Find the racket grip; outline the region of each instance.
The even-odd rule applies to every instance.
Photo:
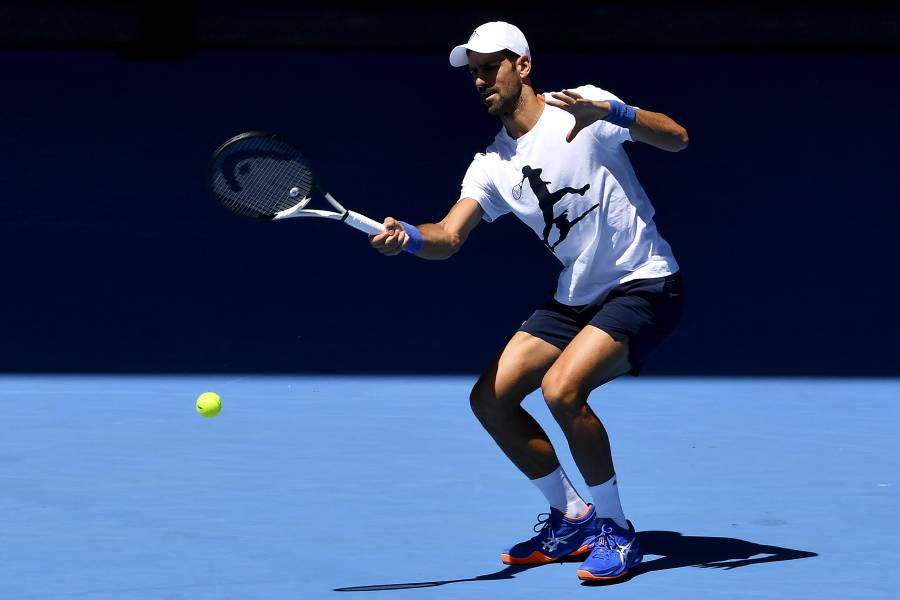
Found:
[[[342,219],[344,223],[354,228],[369,234],[375,234],[384,232],[385,230],[382,224],[354,211],[347,211],[346,216]]]

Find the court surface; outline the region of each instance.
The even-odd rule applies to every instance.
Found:
[[[469,412],[467,396],[474,377],[7,377],[0,379],[0,597],[18,600],[100,598],[143,599],[490,598],[602,597],[607,598],[876,599],[897,597],[900,530],[900,380],[623,378],[593,393],[591,403],[611,432],[623,502],[648,556],[630,581],[609,586],[583,586],[576,578],[577,562],[532,568],[504,567],[497,556],[504,546],[530,535],[537,513],[547,510],[542,497],[506,460]],[[576,485],[584,490],[559,431],[538,395],[531,395],[525,405],[547,429]],[[207,389],[223,395],[223,413],[209,421],[194,413],[194,397]]]

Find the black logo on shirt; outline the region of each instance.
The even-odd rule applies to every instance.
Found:
[[[577,194],[581,196],[590,188],[590,184],[586,184],[580,188],[565,187],[551,193],[548,187],[549,181],[543,181],[540,177],[542,168],[533,168],[527,165],[522,168],[523,180],[527,179],[530,187],[538,200],[545,224],[542,236],[544,244],[552,251],[567,237],[573,226],[585,217],[592,211],[599,207],[599,203],[594,205],[576,218],[569,220],[568,215],[568,210],[564,210],[558,217],[554,217],[554,206],[565,196],[571,194]],[[554,224],[558,228],[559,238],[551,245],[548,240]],[[521,191],[521,183],[517,186]]]

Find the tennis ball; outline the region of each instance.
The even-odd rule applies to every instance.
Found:
[[[197,398],[196,405],[196,409],[199,414],[205,417],[210,418],[215,417],[221,411],[221,399],[218,394],[211,392],[204,392]]]

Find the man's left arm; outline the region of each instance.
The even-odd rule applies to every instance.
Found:
[[[666,151],[675,152],[685,149],[689,141],[687,130],[665,114],[629,106],[617,100],[609,101],[605,100],[597,101],[585,98],[573,90],[551,93],[552,99],[547,99],[548,103],[570,112],[576,119],[575,125],[566,138],[569,143],[583,129],[600,120],[605,120],[617,125],[627,128],[633,140],[643,142]]]

